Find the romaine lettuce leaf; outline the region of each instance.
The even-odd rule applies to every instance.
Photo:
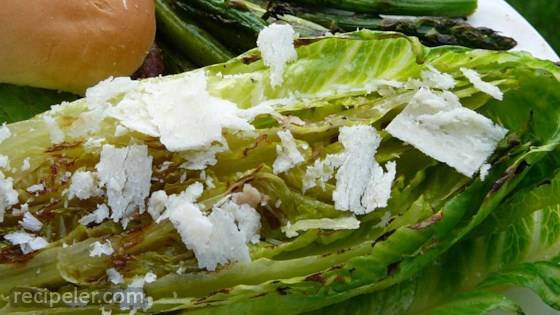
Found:
[[[158,275],[157,281],[145,285],[145,292],[155,300],[147,312],[158,313],[177,311],[200,314],[292,314],[315,310],[358,297],[374,309],[381,309],[377,303],[409,299],[395,310],[395,314],[423,305],[414,285],[423,279],[421,275],[442,273],[440,263],[451,264],[454,248],[500,232],[490,223],[522,194],[533,191],[551,179],[559,165],[555,158],[560,140],[560,109],[553,104],[560,96],[560,71],[549,62],[536,60],[525,54],[463,49],[454,47],[425,48],[416,39],[397,34],[363,31],[329,37],[302,39],[297,44],[298,59],[287,66],[284,85],[274,88],[270,85],[268,70],[256,49],[226,63],[205,68],[209,93],[249,110],[271,104],[284,121],[266,113],[257,116],[251,125],[255,127],[253,139],[227,130],[224,135],[230,149],[216,155],[217,163],[204,171],[215,183],[214,187],[206,189],[199,201],[208,210],[230,193],[249,183],[270,198],[269,205],[258,208],[262,218],[261,243],[250,245],[251,262],[228,264],[211,273],[198,267],[193,252],[185,248],[170,221],[156,223],[146,214],[134,218],[126,230],[111,221],[85,229],[77,220],[104,201],[103,197],[67,203],[62,193],[69,185],[62,179],[67,172],[95,168],[102,148],[95,141],[120,146],[136,143],[146,143],[158,169],[165,162],[172,163],[157,174],[164,182],[153,181],[152,191],[163,189],[168,193],[179,193],[201,178],[200,172],[179,167],[192,152],[168,152],[158,139],[137,132],[117,133],[118,121],[108,118],[99,123],[97,130],[82,135],[84,113],[90,110],[85,99],[61,106],[42,116],[10,125],[13,136],[0,144],[0,150],[15,166],[30,158],[32,170],[9,173],[19,191],[39,182],[44,182],[48,189],[30,202],[30,210],[34,213],[48,210],[42,235],[50,241],[49,247],[27,257],[24,265],[14,265],[13,248],[6,245],[0,248],[0,294],[7,294],[25,278],[26,286],[62,290],[74,285],[80,290],[111,290],[105,275],[106,269],[117,266],[127,281],[150,270]],[[458,83],[453,90],[464,106],[477,111],[510,131],[489,161],[493,166],[485,181],[466,177],[384,132],[384,128],[410,101],[416,88],[406,86],[410,79],[418,79],[430,65],[453,76]],[[360,229],[338,231],[311,229],[294,238],[286,237],[280,229],[288,223],[304,219],[338,218],[348,214],[334,209],[332,198],[334,180],[304,193],[301,189],[306,167],[318,159],[344,150],[337,138],[340,128],[357,124],[370,125],[381,131],[382,140],[375,159],[381,163],[397,160],[397,173],[388,206],[360,217]],[[285,173],[274,174],[272,167],[279,141],[276,133],[283,128],[289,129],[300,144],[305,144],[302,154],[305,161]],[[462,67],[476,69],[484,79],[497,85],[506,95],[500,103],[480,92],[461,74]],[[516,309],[514,305],[498,295],[485,295],[477,291],[463,296],[464,301],[478,301],[481,309],[499,308]],[[98,240],[110,240],[120,255],[93,259],[88,253],[88,246]],[[52,115],[65,135],[65,142],[52,145],[44,115]],[[69,311],[62,306],[45,311],[40,308],[23,309],[7,303],[2,311],[7,314],[41,311],[45,314],[62,314]],[[17,229],[18,216],[8,213],[0,229],[3,234]],[[155,78],[140,83],[140,89],[147,84],[179,78],[189,73],[173,77]],[[71,310],[72,314],[89,314],[100,307],[93,306]],[[30,266],[39,266],[46,271],[45,276],[29,277],[34,271]],[[510,220],[515,223],[528,212],[519,210]],[[124,95],[119,95],[110,101],[118,102]],[[476,250],[475,257],[485,254]],[[115,314],[119,307],[112,305]]]

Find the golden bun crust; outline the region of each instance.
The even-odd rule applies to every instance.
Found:
[[[110,76],[128,76],[140,67],[155,38],[155,17],[154,0],[4,0],[0,12],[0,82],[54,89],[79,93],[83,93],[85,89]]]

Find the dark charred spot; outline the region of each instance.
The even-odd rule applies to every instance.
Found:
[[[77,147],[81,145],[83,143],[80,141],[76,141],[74,142],[65,142],[58,144],[52,145],[51,147],[47,148],[45,152],[48,153],[54,153]]]
[[[346,249],[340,249],[335,252],[338,254],[343,254],[348,250]]]
[[[388,239],[394,232],[395,231],[389,231],[385,233],[379,237],[376,241],[372,242],[372,248],[377,242],[378,241],[384,241]]]
[[[433,215],[427,219],[423,221],[411,226],[412,229],[419,230],[424,229],[438,222],[443,219],[443,212],[439,212]]]
[[[276,215],[281,213],[281,209],[274,209],[274,211],[271,210],[273,209],[263,208],[264,209],[258,208],[260,209],[257,209],[260,215],[263,216],[265,220],[271,229],[280,229],[282,225],[281,219]]]
[[[317,42],[325,38],[321,38],[317,37],[319,38],[300,38],[295,40],[294,42],[294,46],[297,48],[304,46],[309,45],[313,43]]]
[[[254,298],[252,299],[262,297],[267,295],[267,292],[263,292],[263,293],[255,295],[249,298]]]
[[[349,274],[353,274],[356,270],[356,269],[357,268],[353,267],[348,270]]]
[[[132,256],[124,254],[116,254],[111,257],[112,259],[112,264],[116,269],[120,269],[125,267],[126,266],[128,262],[132,260]]]
[[[0,250],[0,264],[24,264],[30,260],[34,257],[36,252],[34,252],[27,254],[23,254],[19,246],[11,246]]]
[[[254,54],[250,55],[249,55],[241,57],[241,61],[245,64],[248,65],[257,61],[261,59],[262,58],[258,55]]]
[[[290,288],[288,287],[277,287],[276,290],[280,295],[287,295]]]
[[[513,166],[507,169],[502,177],[497,180],[493,185],[491,190],[490,193],[494,193],[498,191],[501,187],[514,178],[514,177],[522,172],[529,166],[526,161],[523,161],[516,166]]]
[[[254,144],[248,147],[243,150],[243,156],[246,157],[248,156],[250,152],[258,147],[261,142],[264,142],[268,140],[268,135],[264,134],[262,135],[260,135],[256,140]]]
[[[399,271],[400,266],[400,262],[396,262],[391,264],[387,267],[387,272],[389,276],[393,275]]]
[[[320,273],[316,273],[311,275],[310,275],[305,278],[305,281],[309,281],[322,283],[324,284],[325,282],[325,280],[324,276]]]
[[[343,265],[342,265],[338,264],[340,265],[335,265],[329,268],[329,271],[339,270],[343,268]]]

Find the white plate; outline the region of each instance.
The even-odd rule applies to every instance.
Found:
[[[548,59],[554,61],[559,61],[560,59],[548,43],[544,39],[519,13],[503,0],[479,0],[478,9],[472,16],[468,18],[468,22],[476,26],[487,27],[500,32],[504,35],[514,38],[519,44],[512,50],[526,51],[541,59]]]
[[[503,0],[479,0],[479,6],[477,10],[467,21],[476,26],[483,26],[499,31],[504,35],[514,38],[519,44],[512,50],[522,51],[526,51],[541,59],[546,59],[559,62],[560,58],[540,34],[514,9]],[[560,315],[560,313],[547,305],[540,299],[540,297],[530,290],[525,288],[513,288],[506,291],[505,295],[521,305],[524,311],[528,315]],[[510,314],[504,312],[492,312],[491,315],[497,315]]]

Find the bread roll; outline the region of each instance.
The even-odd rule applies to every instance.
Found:
[[[141,64],[154,40],[155,32],[155,17],[154,0],[3,0],[0,14],[0,82],[69,91],[81,94],[85,89],[110,76],[126,76],[132,74]]]

